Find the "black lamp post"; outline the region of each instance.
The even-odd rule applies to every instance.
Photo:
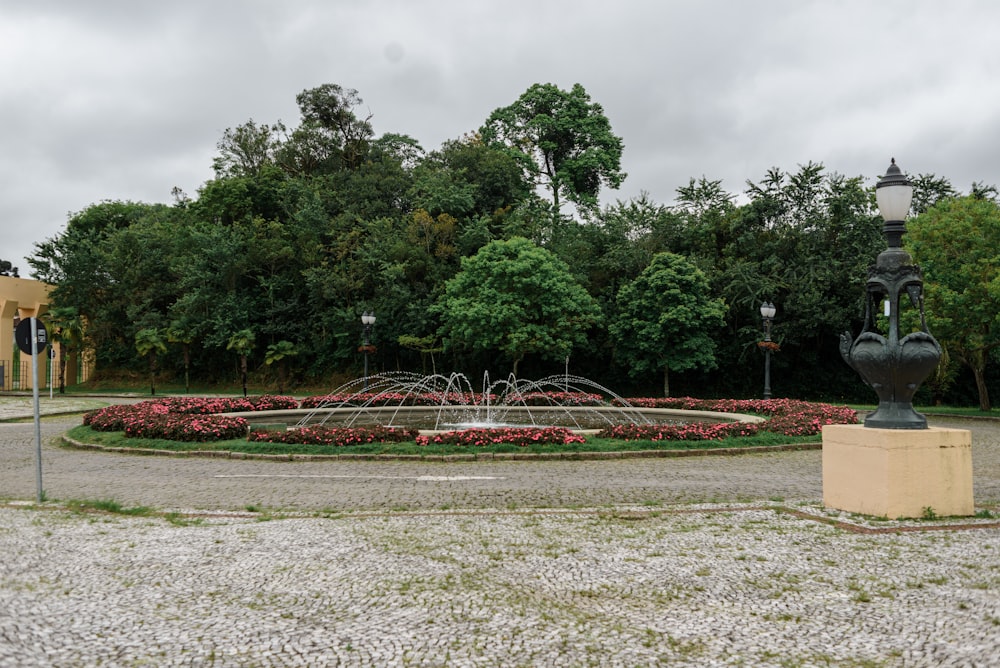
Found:
[[[364,386],[363,391],[367,392],[368,388],[368,355],[370,348],[370,335],[371,329],[376,321],[376,317],[374,313],[366,311],[362,314],[361,319],[364,329],[364,342],[363,346],[364,356]]]
[[[865,321],[862,332],[853,342],[849,331],[841,335],[840,351],[845,360],[879,396],[879,407],[864,420],[865,427],[893,429],[926,429],[927,418],[913,410],[912,399],[920,385],[938,364],[942,353],[941,347],[927,329],[923,306],[922,273],[901,245],[901,239],[906,230],[904,222],[912,200],[912,186],[893,160],[885,175],[876,186],[876,197],[880,213],[884,220],[883,232],[888,248],[880,253],[875,264],[869,268],[866,289]],[[918,311],[921,330],[900,337],[900,309],[905,306],[904,297],[908,297],[909,305]],[[877,332],[875,318],[883,299],[888,310],[888,337]]]
[[[770,374],[770,361],[772,348],[771,333],[771,325],[776,312],[774,304],[765,301],[761,304],[760,313],[762,318],[764,335],[764,341],[762,346],[765,353],[765,367],[763,399],[771,399]]]

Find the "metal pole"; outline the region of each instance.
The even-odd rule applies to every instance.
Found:
[[[771,398],[770,375],[770,363],[771,351],[770,347],[765,346],[765,366],[764,387],[763,398],[766,400]],[[765,342],[769,344],[771,340],[770,331],[770,318],[765,317],[764,322]]]
[[[36,462],[36,499],[39,504],[43,501],[42,462],[41,453],[40,408],[39,404],[37,348],[38,344],[37,327],[37,321],[33,316],[30,320],[31,342],[31,357],[34,415]]]
[[[765,349],[765,375],[763,399],[771,399],[770,376],[770,359],[771,353],[770,349]]]
[[[363,391],[368,392],[368,352],[370,328],[369,324],[365,323],[364,328],[364,380]]]

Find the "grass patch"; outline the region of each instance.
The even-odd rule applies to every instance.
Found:
[[[75,512],[85,513],[90,512],[98,512],[129,516],[149,516],[154,512],[146,506],[126,507],[122,506],[119,502],[111,499],[105,500],[71,500],[66,502],[67,508]]]
[[[630,441],[589,437],[585,443],[529,445],[524,447],[508,444],[497,444],[475,448],[444,445],[419,446],[413,441],[398,443],[375,443],[336,447],[316,445],[250,442],[243,438],[204,443],[171,441],[163,439],[142,439],[125,437],[123,432],[98,432],[86,426],[77,426],[66,433],[70,438],[84,443],[121,448],[162,450],[175,452],[204,451],[229,451],[256,454],[288,455],[293,454],[317,455],[343,454],[366,455],[441,455],[487,453],[512,453],[523,452],[539,454],[563,453],[701,450],[721,448],[745,448],[821,442],[821,436],[793,437],[767,432],[750,437],[725,439],[714,441]]]

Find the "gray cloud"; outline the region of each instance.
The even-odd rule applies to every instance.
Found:
[[[62,231],[68,213],[108,198],[168,203],[174,185],[192,194],[211,176],[210,163],[222,131],[246,121],[298,123],[295,94],[328,81],[359,90],[377,131],[410,134],[429,150],[478,127],[495,108],[509,104],[533,83],[582,84],[601,105],[625,143],[626,184],[605,199],[626,199],[646,190],[655,200],[670,203],[677,187],[703,175],[738,193],[773,166],[790,171],[809,161],[822,162],[831,171],[874,178],[894,155],[906,171],[946,176],[961,190],[975,181],[999,184],[1000,118],[1000,53],[994,47],[1000,5],[971,1],[818,2],[767,0],[761,2],[638,0],[610,3],[595,0],[361,1],[179,0],[171,3],[99,2],[0,2],[0,213],[5,239],[1,256],[28,270],[23,258],[36,242]]]

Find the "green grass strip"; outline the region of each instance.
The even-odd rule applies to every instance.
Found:
[[[748,448],[821,442],[821,436],[798,437],[765,432],[752,437],[694,441],[630,441],[590,437],[585,443],[559,444],[536,444],[522,447],[509,444],[497,444],[481,447],[461,447],[442,445],[419,446],[413,441],[398,443],[376,443],[337,447],[315,445],[250,442],[243,438],[206,443],[179,442],[160,439],[139,439],[125,437],[122,432],[99,432],[85,426],[78,426],[67,432],[69,438],[84,443],[116,448],[147,449],[177,452],[204,451],[223,451],[278,455],[294,454],[315,455],[355,454],[360,455],[441,455],[483,453],[557,453],[610,452],[700,450],[724,448]]]

